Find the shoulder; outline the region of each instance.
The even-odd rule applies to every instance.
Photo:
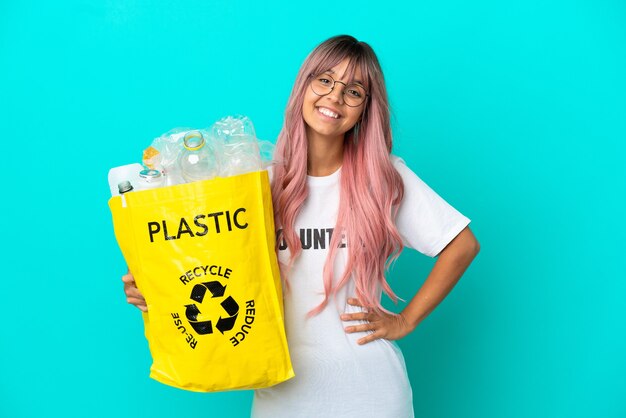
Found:
[[[394,168],[403,176],[408,173],[415,175],[415,173],[409,167],[403,158],[393,154],[391,154],[390,157],[391,162]]]
[[[404,195],[397,212],[396,223],[397,228],[403,238],[403,242],[409,247],[413,248],[426,255],[434,257],[466,226],[470,223],[470,219],[466,217],[452,206],[407,166],[403,159],[391,155],[393,164],[404,182]]]
[[[419,177],[406,163],[401,157],[391,154],[390,157],[393,166],[399,174],[405,184],[405,185],[413,183],[414,184],[416,183],[421,186],[426,184]]]
[[[390,154],[390,159],[395,168],[400,164],[406,165],[405,161],[400,157],[396,155],[392,154]]]
[[[394,167],[400,176],[404,185],[404,195],[406,200],[411,200],[411,198],[417,199],[434,200],[440,198],[434,190],[413,170],[412,170],[402,158],[395,155],[390,155],[390,158]]]

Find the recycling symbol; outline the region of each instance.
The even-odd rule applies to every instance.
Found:
[[[239,306],[231,296],[227,296],[220,304],[228,316],[223,317],[221,315],[214,326],[223,334],[233,328],[237,318]],[[205,283],[197,284],[192,288],[190,298],[200,304],[203,302],[207,289],[211,294],[211,298],[223,298],[226,287],[222,285],[219,281],[211,281]],[[185,305],[186,309],[186,317],[189,323],[192,327],[199,335],[213,334],[213,325],[211,320],[203,321],[198,321],[198,315],[201,313],[195,303]]]

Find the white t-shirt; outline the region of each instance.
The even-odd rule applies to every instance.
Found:
[[[306,314],[323,300],[324,292],[322,271],[327,255],[331,232],[335,225],[339,203],[341,169],[326,177],[307,177],[309,195],[295,223],[295,229],[303,244],[303,251],[295,261],[289,277],[290,291],[284,290],[285,324],[289,348],[295,375],[292,379],[272,387],[255,391],[252,413],[252,418],[349,418],[404,418],[413,417],[412,394],[402,353],[395,342],[381,339],[362,345],[356,343],[366,332],[346,333],[343,327],[364,322],[360,321],[341,321],[340,314],[358,312],[362,309],[347,304],[347,298],[355,297],[354,282],[349,281],[317,316],[307,319]],[[405,193],[395,222],[405,245],[431,257],[436,256],[470,221],[446,202],[430,188],[398,158],[392,156],[392,161],[404,182]],[[335,265],[335,277],[339,278],[345,264],[346,250],[340,250]],[[281,249],[278,256],[282,262],[288,262],[288,249]]]

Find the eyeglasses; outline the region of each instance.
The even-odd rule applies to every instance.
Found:
[[[352,83],[348,84],[334,80],[327,72],[313,77],[311,83],[311,87],[314,93],[319,96],[324,96],[329,94],[334,88],[336,83],[344,85],[344,88],[342,93],[344,102],[347,106],[356,107],[362,104],[369,95],[363,86],[358,83]]]

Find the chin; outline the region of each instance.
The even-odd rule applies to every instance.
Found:
[[[346,132],[337,131],[333,130],[319,129],[311,128],[311,132],[312,131],[318,135],[323,137],[334,138],[338,136],[344,136]]]

